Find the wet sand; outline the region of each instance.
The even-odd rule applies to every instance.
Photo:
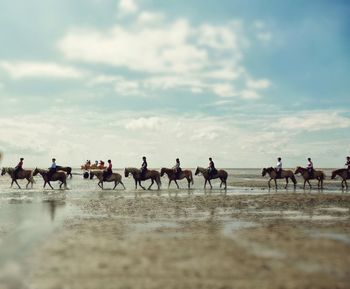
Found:
[[[350,288],[350,193],[282,190],[277,192],[261,190],[257,194],[246,182],[239,194],[217,190],[162,190],[160,195],[155,191],[113,191],[109,190],[78,193],[74,190],[68,191],[44,191],[24,192],[8,198],[6,206],[17,206],[28,207],[29,203],[44,205],[45,210],[56,225],[33,241],[31,247],[19,261],[24,270],[20,271],[21,280],[16,283],[16,266],[10,268],[13,278],[4,279],[1,288],[33,288],[37,289],[82,288],[292,288]],[[9,221],[5,226],[0,226],[0,241],[9,237],[14,229]]]
[[[31,258],[32,270],[29,280],[32,288],[206,288],[349,288],[350,276],[350,197],[343,195],[274,194],[270,195],[248,197],[244,196],[232,196],[160,197],[143,197],[134,199],[118,198],[102,200],[76,200],[74,205],[80,208],[84,217],[69,219],[38,248]]]

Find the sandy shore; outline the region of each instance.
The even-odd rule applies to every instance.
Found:
[[[120,195],[94,199],[79,199],[69,200],[79,214],[69,218],[47,238],[41,242],[26,260],[30,266],[30,271],[26,283],[29,288],[43,289],[76,288],[211,288],[349,288],[350,280],[350,196],[346,194],[307,194],[280,193],[243,196],[227,196],[223,194],[209,194],[201,196],[191,196],[173,197],[152,195],[133,198],[127,198]]]

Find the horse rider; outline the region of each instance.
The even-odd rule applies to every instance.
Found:
[[[282,168],[282,161],[281,157],[278,157],[277,159],[278,161],[275,168],[277,175],[276,177],[279,178],[281,178]]]
[[[97,168],[98,164],[98,161],[96,159],[95,161],[95,165]]]
[[[215,165],[211,157],[209,157],[209,165],[207,169],[208,171],[209,177],[213,177],[211,176],[215,175],[216,171],[217,171],[215,167]]]
[[[146,158],[144,155],[142,158],[143,162],[140,169],[141,173],[141,178],[142,178],[144,177],[147,170],[147,164],[148,166],[146,159]]]
[[[176,158],[176,163],[174,167],[172,168],[174,171],[176,179],[177,178],[178,178],[182,170],[180,166],[180,162],[179,158]]]
[[[113,172],[112,171],[112,161],[110,159],[106,162],[108,162],[108,166],[106,170],[103,171],[103,181],[105,181],[111,176]]]
[[[311,158],[306,159],[308,160],[307,168],[309,175],[310,178],[313,177],[314,170],[313,165],[313,161],[312,163]]]
[[[346,160],[345,166],[347,166],[348,174],[348,178],[350,178],[350,156],[348,156],[347,155]]]
[[[52,177],[57,171],[56,159],[54,158],[52,158],[52,163],[47,174],[47,178],[49,182],[50,181]]]
[[[17,179],[18,174],[22,169],[23,171],[23,162],[24,158],[20,158],[20,160],[16,167],[15,168],[14,172],[13,173],[13,179]]]

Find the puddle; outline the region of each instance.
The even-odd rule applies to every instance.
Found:
[[[331,212],[346,213],[350,213],[350,209],[349,208],[337,207],[327,207],[323,208],[319,208],[318,211],[327,211]]]
[[[158,222],[159,221],[155,222],[142,222],[132,223],[129,225],[134,233],[139,234],[141,233],[152,232],[159,230],[170,229],[174,229],[182,227],[177,223],[175,222],[166,221],[162,221]]]
[[[339,241],[348,244],[350,244],[350,235],[348,234],[335,233],[323,232],[311,232],[310,235],[311,237],[316,238],[324,238]]]
[[[233,238],[235,234],[236,231],[242,229],[255,227],[258,226],[254,223],[252,222],[237,220],[236,220],[229,222],[225,222],[223,225],[223,229],[222,231],[223,235],[228,237]]]
[[[63,221],[69,210],[64,200],[52,200],[48,199],[41,202],[27,202],[25,198],[15,198],[10,200],[7,204],[2,203],[0,209],[0,227],[7,227],[6,231],[2,235],[0,241],[1,250],[0,251],[0,285],[6,284],[10,288],[22,288],[23,284],[19,283],[27,273],[28,267],[26,269],[25,258],[37,244],[52,232]]]

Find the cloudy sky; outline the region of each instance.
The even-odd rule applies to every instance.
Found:
[[[56,157],[60,164],[76,166],[87,160],[112,158],[115,167],[140,166],[142,154],[148,156],[150,167],[171,166],[177,156],[181,158],[183,167],[206,166],[208,156],[212,156],[218,167],[260,167],[274,164],[277,156],[282,156],[286,167],[305,164],[306,157],[311,156],[318,167],[342,167],[345,157],[350,154],[350,5],[348,1],[278,1],[193,0],[181,1],[145,0],[50,0],[7,1],[0,0],[0,149],[5,155],[2,165],[12,165],[23,155],[27,167],[49,165],[51,157]]]

